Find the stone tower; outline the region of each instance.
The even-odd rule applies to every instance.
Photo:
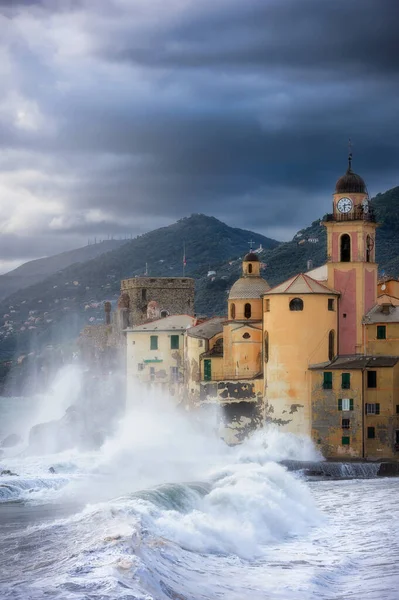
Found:
[[[135,326],[150,320],[178,314],[194,315],[194,279],[185,277],[178,278],[178,277],[169,278],[163,277],[154,278],[150,277],[137,277],[128,279],[121,280],[121,295],[124,299],[123,305],[127,307],[125,321],[125,327],[130,327]]]

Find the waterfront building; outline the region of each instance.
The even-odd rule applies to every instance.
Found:
[[[193,407],[216,402],[222,407],[227,426],[234,432],[229,441],[234,444],[250,431],[267,423],[274,423],[284,431],[311,436],[327,458],[399,458],[399,282],[386,276],[378,282],[375,246],[376,220],[364,180],[353,171],[351,155],[347,171],[336,183],[331,214],[326,215],[323,223],[327,230],[327,262],[322,266],[294,276],[273,288],[261,277],[258,254],[252,252],[244,257],[242,276],[231,288],[228,300],[228,315],[226,319],[212,320],[188,330],[186,336],[186,395]]]

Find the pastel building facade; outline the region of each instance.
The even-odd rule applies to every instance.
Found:
[[[350,157],[347,172],[336,182],[331,213],[325,217],[324,224],[327,230],[327,260],[324,265],[306,273],[300,273],[273,288],[261,277],[259,258],[252,252],[244,258],[242,277],[231,287],[226,316],[208,329],[206,323],[187,331],[186,398],[191,406],[218,403],[227,415],[226,422],[236,430],[231,443],[238,441],[252,429],[272,422],[284,431],[311,436],[326,457],[356,459],[399,458],[399,282],[389,278],[377,282],[378,267],[375,257],[375,236],[377,224],[363,179],[353,172]]]

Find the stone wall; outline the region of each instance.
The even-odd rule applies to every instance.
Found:
[[[152,319],[170,315],[181,314],[194,315],[194,299],[195,283],[193,279],[189,278],[164,278],[139,277],[123,280],[121,282],[121,298],[124,297],[124,304],[128,311],[128,322],[126,325],[132,327],[140,324]]]

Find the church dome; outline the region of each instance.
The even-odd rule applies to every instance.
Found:
[[[258,299],[270,289],[270,287],[266,280],[261,277],[240,277],[233,285],[230,291],[229,296],[229,300],[246,299]]]
[[[259,258],[258,255],[251,251],[247,254],[245,256],[243,260],[247,262],[250,261],[255,262],[259,262]]]
[[[362,177],[352,171],[351,165],[352,159],[350,154],[348,168],[345,174],[339,178],[336,184],[335,189],[335,193],[360,193],[364,194],[367,193],[366,185]]]

